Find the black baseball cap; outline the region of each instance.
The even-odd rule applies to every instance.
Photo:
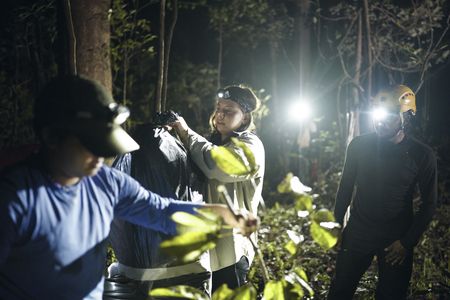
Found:
[[[120,125],[128,118],[130,112],[127,108],[116,103],[106,88],[96,81],[80,76],[68,75],[55,78],[48,83],[36,99],[34,107],[34,122],[35,128],[39,133],[44,127],[49,127],[61,129],[78,137],[83,145],[95,155],[102,157],[109,157],[137,150],[139,146]]]

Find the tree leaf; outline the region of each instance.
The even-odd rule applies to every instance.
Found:
[[[213,293],[212,298],[211,300],[220,300],[227,299],[233,294],[233,290],[229,289],[227,285],[228,284],[223,284]]]
[[[289,282],[284,279],[278,281],[270,281],[265,285],[263,300],[282,300],[301,299],[304,294],[302,287],[298,284]]]
[[[243,151],[248,163],[249,168],[251,169],[251,173],[255,173],[257,171],[257,167],[255,157],[252,151],[248,146],[248,145],[234,137],[233,138],[232,136],[231,141]]]
[[[216,245],[216,241],[218,238],[218,233],[212,233],[196,231],[192,231],[176,236],[172,239],[161,242],[160,247],[163,251],[170,255],[176,256],[179,261],[185,263],[191,262],[195,260],[205,251],[214,248]]]
[[[211,155],[212,159],[216,162],[217,166],[224,172],[230,175],[238,175],[238,176],[250,174],[251,170],[241,158],[240,156],[233,151],[226,147],[222,146],[216,146],[218,147],[213,147],[211,151]]]
[[[289,240],[284,246],[284,247],[291,255],[295,255],[297,251],[297,247],[295,243],[291,240]]]
[[[334,232],[330,230],[320,226],[320,224],[314,221],[311,224],[310,229],[310,233],[314,241],[318,243],[321,247],[327,250],[328,250],[335,246],[337,242],[338,238],[337,237],[337,232]]]
[[[311,195],[307,195],[305,194],[303,195],[297,196],[295,202],[295,207],[297,211],[306,211],[311,212],[313,209],[313,198]]]
[[[171,217],[173,221],[177,223],[177,231],[182,234],[188,232],[192,231],[196,231],[208,233],[213,233],[218,232],[221,228],[222,223],[220,217],[215,220],[208,219],[201,214],[195,215],[189,213],[183,212],[175,212]]]
[[[150,291],[149,295],[153,297],[157,297],[180,298],[198,300],[208,300],[209,298],[208,296],[199,290],[193,287],[184,285],[175,286],[166,288],[157,288]]]

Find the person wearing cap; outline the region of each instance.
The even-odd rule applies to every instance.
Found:
[[[413,250],[432,218],[437,200],[437,175],[436,158],[431,148],[420,142],[405,132],[416,112],[415,93],[403,84],[382,89],[375,98],[373,116],[375,132],[354,138],[348,146],[342,176],[337,193],[334,213],[337,221],[345,227],[342,233],[340,247],[337,257],[335,275],[331,284],[328,299],[352,299],[360,279],[376,255],[378,267],[378,281],[375,295],[376,299],[406,299],[413,266]],[[414,214],[413,201],[417,186],[420,192],[420,203]],[[349,216],[345,214],[350,205]]]
[[[224,218],[226,223],[240,227],[245,235],[255,230],[255,218],[237,218],[223,205],[202,205],[179,201],[159,196],[141,187],[134,179],[119,171],[103,165],[103,158],[138,149],[138,145],[120,126],[128,116],[128,109],[116,104],[105,88],[96,82],[79,76],[64,76],[51,81],[36,100],[34,107],[34,120],[36,132],[41,140],[41,149],[38,155],[5,170],[0,179],[0,299],[102,299],[107,240],[112,220],[118,218],[169,234],[176,234],[176,224],[169,218],[176,211],[195,213],[197,207],[207,207]]]
[[[216,110],[212,115],[210,121],[212,133],[209,141],[189,128],[184,119],[180,117],[177,122],[171,124],[190,153],[193,161],[207,178],[207,184],[203,194],[207,202],[226,201],[217,189],[220,185],[224,185],[233,202],[236,209],[244,209],[256,215],[258,206],[262,201],[262,188],[265,164],[265,154],[264,147],[261,141],[253,132],[254,126],[251,113],[257,109],[259,101],[251,89],[241,86],[229,86],[218,91],[217,96]],[[235,234],[231,234],[218,241],[216,248],[210,251],[212,274],[212,292],[225,283],[232,289],[245,284],[248,270],[254,256],[254,251],[250,241],[246,238]],[[211,150],[218,146],[224,146],[245,161],[245,154],[230,141],[233,136],[247,145],[254,155],[257,170],[254,174],[238,176],[225,173],[217,166],[211,156]],[[250,237],[255,240],[255,236]]]

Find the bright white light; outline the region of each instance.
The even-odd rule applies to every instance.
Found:
[[[388,114],[386,110],[384,108],[378,107],[380,108],[375,108],[372,112],[372,116],[374,120],[378,121],[382,120],[386,118]]]
[[[310,118],[312,114],[312,109],[308,102],[304,101],[299,101],[301,102],[296,102],[291,105],[288,112],[289,118],[291,120],[302,122]]]

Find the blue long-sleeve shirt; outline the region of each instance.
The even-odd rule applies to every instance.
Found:
[[[133,179],[125,174],[105,166],[101,168],[95,176],[82,178],[78,183],[72,186],[62,186],[53,182],[38,164],[24,164],[3,175],[0,181],[0,299],[102,299],[103,277],[106,255],[106,241],[113,218],[119,218],[143,226],[169,234],[175,234],[175,225],[169,217],[176,211],[184,211],[192,213],[197,205],[161,197],[143,188]]]

